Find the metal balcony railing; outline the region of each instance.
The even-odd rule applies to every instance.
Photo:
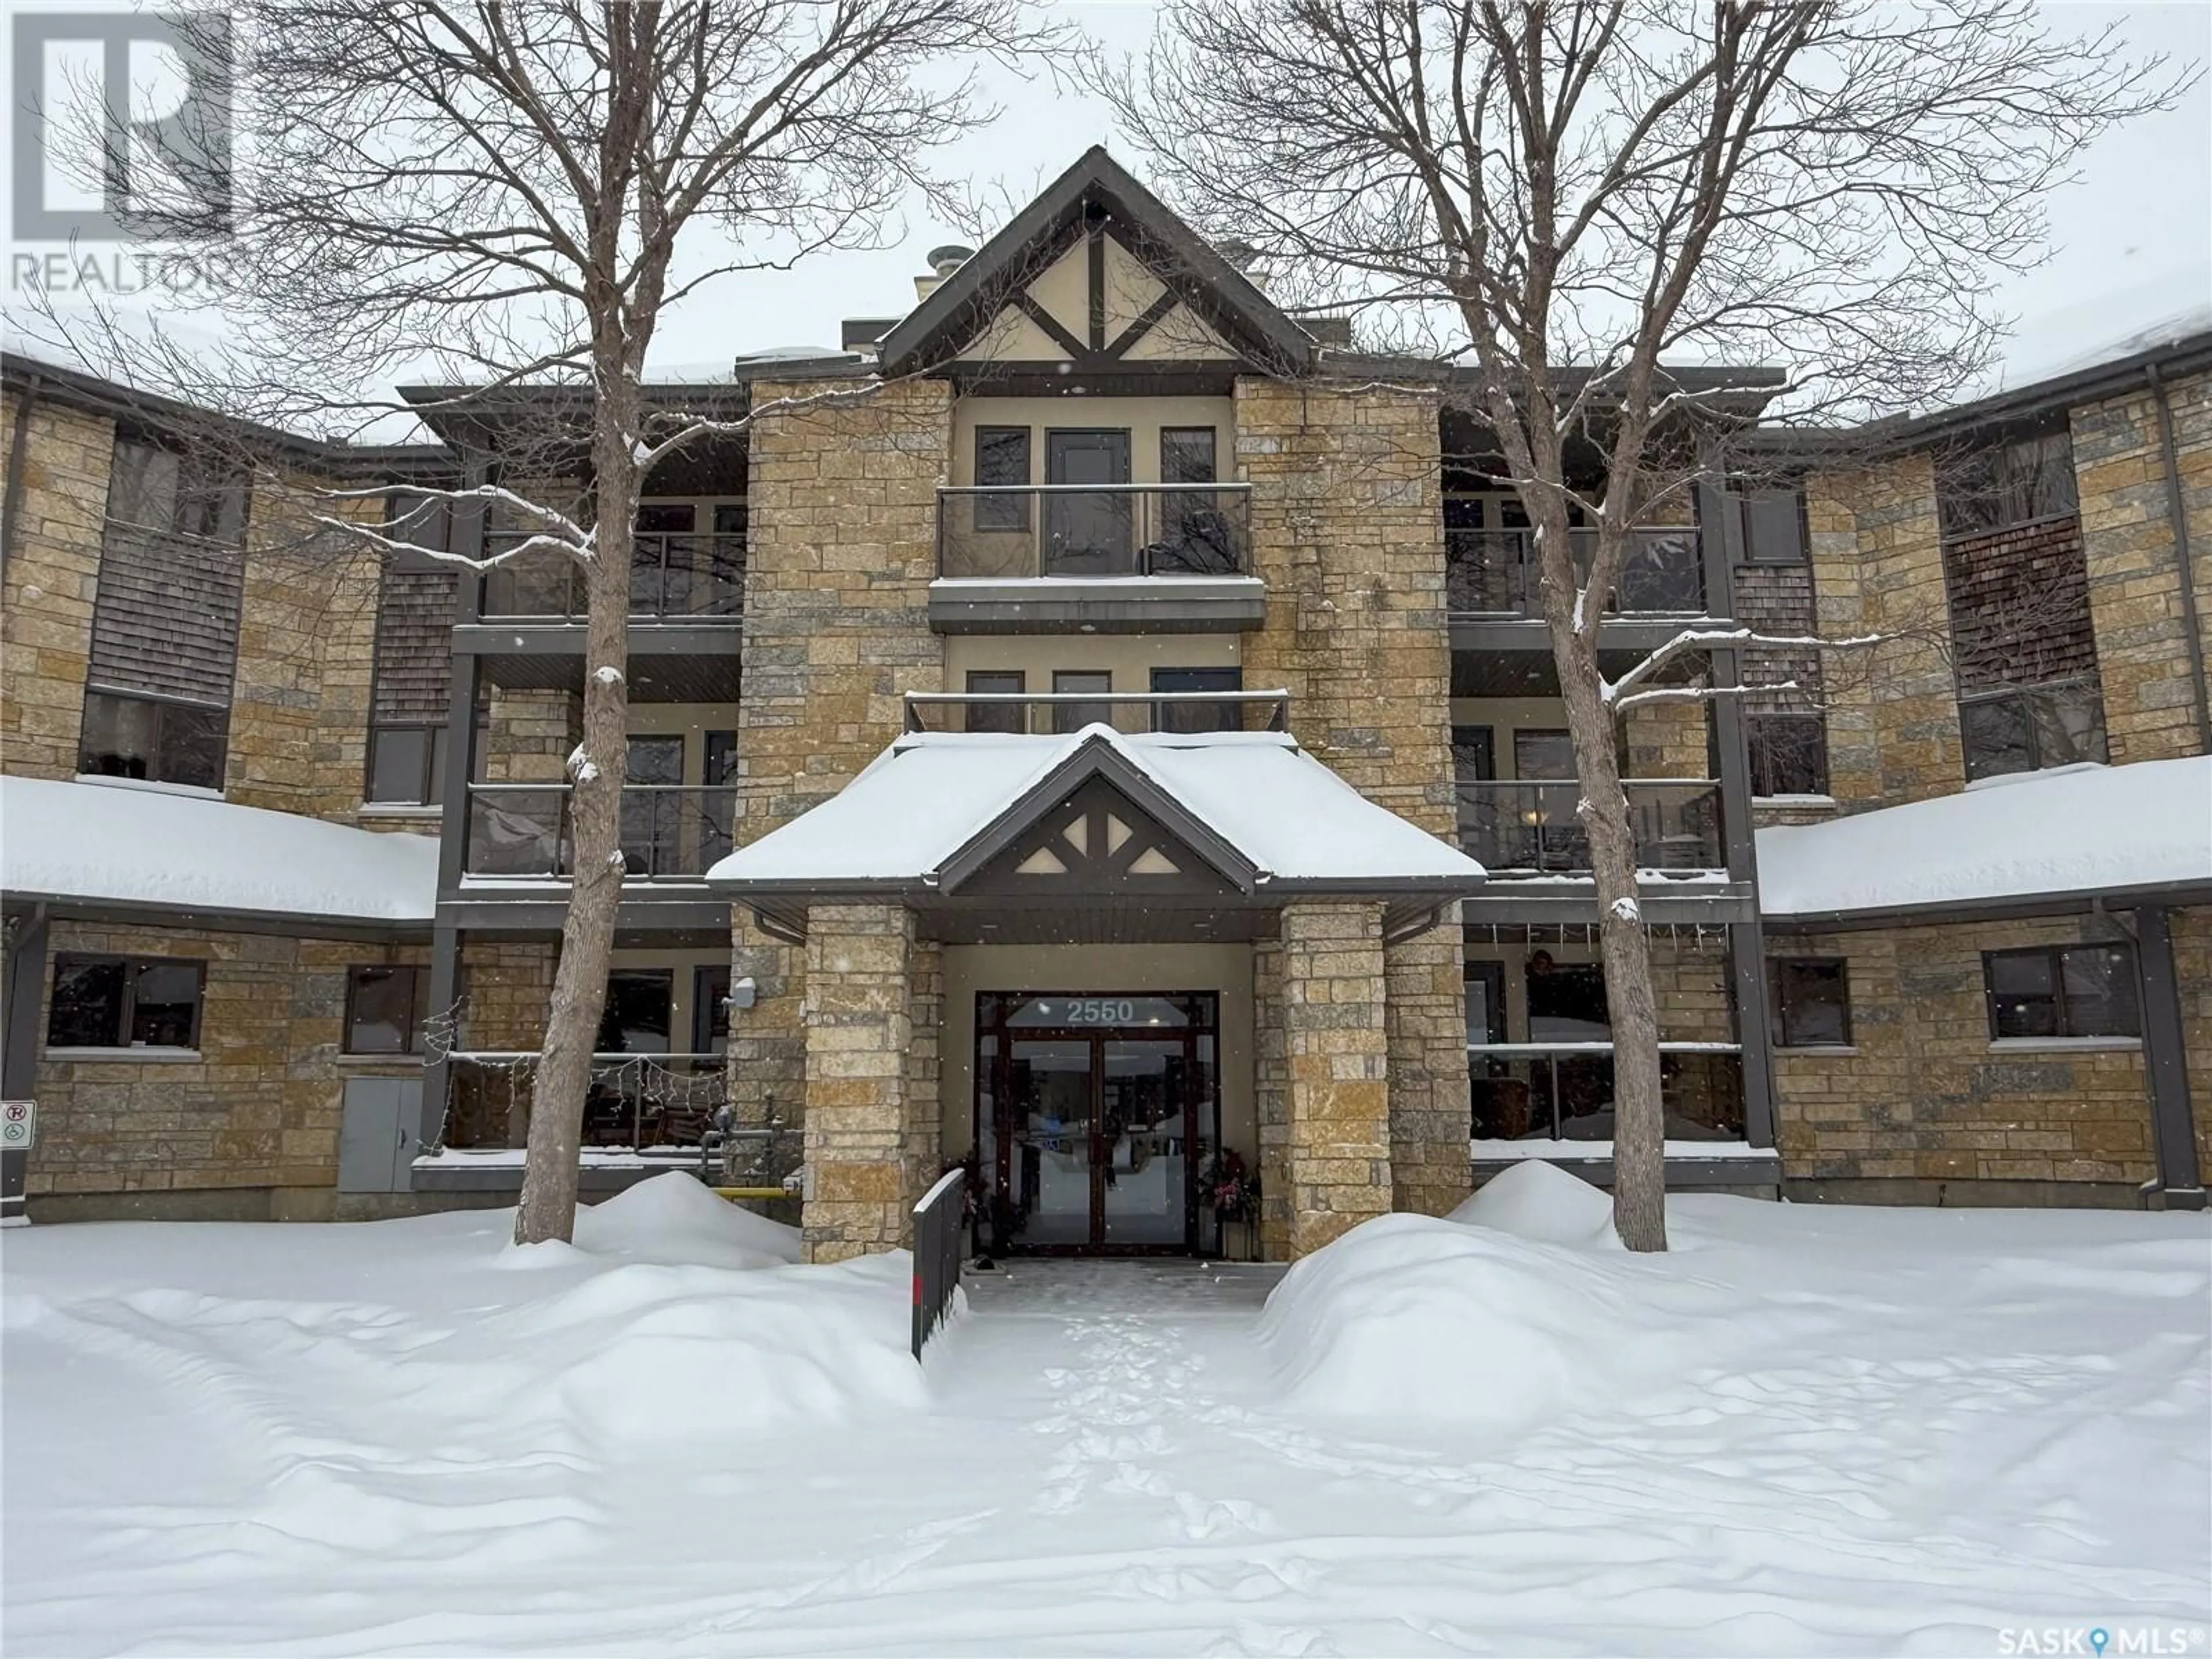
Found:
[[[1194,484],[998,486],[939,489],[938,519],[938,574],[945,578],[994,579],[1241,575],[1249,572],[1249,485],[1218,483]]]
[[[1460,841],[1464,850],[1492,872],[1527,871],[1558,873],[1589,871],[1591,862],[1587,835],[1576,811],[1581,791],[1576,781],[1496,781],[1462,780],[1457,785]],[[1711,780],[1636,780],[1625,782],[1640,868],[1668,871],[1706,871],[1725,869],[1719,784]]]
[[[1288,731],[1289,693],[1283,690],[1249,691],[996,693],[908,693],[906,696],[906,728],[908,732],[951,731],[1024,735],[1069,734],[1095,722],[1131,733],[1151,732],[1188,733],[1244,730]]]
[[[628,878],[635,879],[696,879],[732,849],[738,795],[734,786],[633,785],[624,786],[621,805],[621,842]],[[498,878],[568,878],[574,875],[574,842],[570,819],[571,785],[471,783],[465,875]]]
[[[1469,1044],[1472,1136],[1476,1140],[1557,1140],[1565,1151],[1577,1142],[1610,1142],[1614,1133],[1613,1046],[1609,1041],[1573,1043]],[[1745,1134],[1741,1054],[1733,1042],[1661,1042],[1663,1134],[1670,1141],[1741,1141]]]
[[[1455,615],[1474,617],[1522,618],[1540,617],[1539,578],[1531,531],[1483,530],[1446,527],[1447,609]],[[1703,616],[1707,607],[1698,531],[1687,526],[1638,530],[1607,609],[1609,614]],[[1571,532],[1578,571],[1586,573],[1595,548],[1595,532]]]
[[[630,616],[635,621],[737,621],[743,609],[747,538],[737,533],[639,533],[633,539]],[[587,603],[582,574],[553,554],[534,553],[484,573],[479,614],[489,621],[580,622],[586,616]],[[503,538],[495,533],[489,541],[489,551],[497,554]],[[504,538],[510,544],[519,538],[511,533]]]

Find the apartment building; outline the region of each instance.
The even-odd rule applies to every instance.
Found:
[[[1610,1176],[1611,1034],[1563,718],[1514,494],[1449,376],[1362,356],[1339,325],[1294,319],[1102,153],[1091,151],[979,250],[941,249],[904,315],[848,323],[841,352],[740,358],[727,382],[654,394],[755,422],[655,474],[636,526],[623,909],[584,1140],[587,1194],[684,1165],[733,1124],[748,1184],[792,1190],[817,1260],[898,1244],[913,1199],[951,1161],[975,1159],[994,1249],[1299,1255],[1385,1209],[1443,1210],[1516,1158]],[[1603,625],[1620,665],[1697,623],[1897,637],[1875,672],[1756,644],[1708,651],[1701,671],[1735,693],[1634,710],[1623,731],[1661,1000],[1670,1182],[1795,1196],[1941,1203],[2198,1204],[2212,1146],[2212,764],[2203,670],[2212,596],[2212,338],[2200,335],[1927,420],[1752,447],[1641,538]],[[7,1097],[38,1102],[37,1145],[8,1161],[32,1215],[332,1216],[512,1201],[568,872],[565,763],[578,738],[583,626],[565,571],[523,559],[480,574],[313,532],[317,485],[376,483],[425,538],[481,556],[511,527],[407,494],[499,470],[503,415],[424,395],[434,443],[372,453],[230,430],[58,369],[8,363],[4,683]],[[1709,398],[1750,428],[1781,377],[1733,373]],[[218,459],[252,442],[287,483],[249,491]]]

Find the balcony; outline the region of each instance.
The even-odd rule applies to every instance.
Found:
[[[1540,618],[1539,577],[1531,531],[1452,528],[1448,519],[1445,534],[1447,610],[1456,618],[1517,621]],[[1707,609],[1699,533],[1694,526],[1651,528],[1637,532],[1607,607],[1607,614],[1625,617],[1703,617]],[[1587,572],[1595,545],[1595,532],[1571,532],[1578,572]]]
[[[907,693],[905,722],[908,732],[953,731],[1019,735],[1066,735],[1100,723],[1127,733],[1164,732],[1188,734],[1249,730],[1289,732],[1289,693],[1281,690],[1240,691],[1002,693]]]
[[[594,1054],[580,1142],[586,1151],[679,1153],[678,1162],[696,1164],[726,1098],[726,1060],[714,1054],[660,1054],[647,1055],[614,1053]],[[453,1151],[480,1152],[526,1146],[535,1054],[460,1054],[453,1056],[448,1070],[448,1107],[441,1145]]]
[[[1574,781],[1498,781],[1462,780],[1457,786],[1460,843],[1493,874],[1516,872],[1557,874],[1587,873],[1591,867],[1588,838],[1576,811],[1581,787]],[[1626,782],[1639,868],[1657,872],[1703,872],[1725,870],[1719,783],[1710,780],[1632,780]]]
[[[938,578],[929,595],[932,625],[941,633],[1006,633],[1078,629],[1091,631],[1224,631],[1257,629],[1264,620],[1264,588],[1250,574],[1249,486],[1230,483],[1012,486],[939,489],[938,518]]]
[[[634,623],[740,621],[743,609],[746,538],[739,533],[639,533],[633,539],[630,617]],[[565,561],[549,556],[531,556],[514,565],[494,568],[483,576],[479,616],[487,622],[574,624],[586,620],[586,596],[582,575]],[[494,537],[489,550],[496,555],[501,538]]]
[[[1475,1142],[1511,1142],[1517,1153],[1541,1142],[1564,1153],[1608,1152],[1614,1131],[1613,1045],[1608,1041],[1568,1043],[1470,1044],[1471,1134]],[[1663,1134],[1668,1142],[1743,1143],[1746,1127],[1741,1051],[1735,1043],[1661,1042]]]
[[[696,883],[732,848],[738,795],[734,786],[632,785],[623,787],[621,806],[622,845],[627,880]],[[572,785],[471,783],[464,871],[466,877],[495,879],[568,879],[574,875],[574,842],[570,819]]]

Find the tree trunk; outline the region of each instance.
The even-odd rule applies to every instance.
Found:
[[[605,392],[593,446],[596,520],[595,560],[587,571],[588,601],[581,744],[571,766],[574,870],[543,1049],[535,1079],[523,1188],[514,1234],[517,1243],[571,1239],[578,1193],[581,1125],[596,1041],[604,1012],[612,941],[624,874],[621,840],[621,804],[627,749],[627,620],[630,602],[632,543],[639,480],[625,434],[635,429],[635,410],[608,408],[624,394]]]
[[[1638,862],[1626,793],[1621,780],[1614,718],[1601,697],[1595,635],[1554,627],[1552,635],[1579,781],[1578,813],[1589,839],[1600,920],[1600,935],[1613,1050],[1613,1218],[1625,1246],[1638,1252],[1666,1250],[1664,1139],[1658,1026],[1647,934],[1642,920],[1636,874]],[[1603,598],[1593,590],[1585,603],[1600,605]]]

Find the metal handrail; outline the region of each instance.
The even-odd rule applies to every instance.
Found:
[[[1249,569],[1252,486],[1243,482],[1193,482],[1169,483],[939,485],[937,491],[937,574],[945,580],[1070,580],[1141,577],[1181,580],[1241,576]]]
[[[1533,530],[1519,527],[1493,529],[1445,526],[1447,608],[1453,615],[1473,617],[1524,618],[1537,614],[1533,574]],[[1625,605],[1618,586],[1635,581],[1638,572],[1630,564],[1616,574],[1616,592],[1607,597],[1607,615],[1666,617],[1698,615],[1709,611],[1712,598],[1706,589],[1702,562],[1702,532],[1695,524],[1637,526],[1629,531],[1631,561],[1640,545],[1686,541],[1691,558],[1681,576],[1694,580],[1697,590],[1694,606]],[[1508,577],[1494,604],[1462,602],[1471,582],[1480,586],[1480,572]],[[1577,569],[1587,572],[1596,532],[1577,527],[1570,531],[1570,541]],[[1468,548],[1500,550],[1507,556],[1494,559],[1467,558],[1459,550]],[[1492,596],[1477,592],[1478,601]]]
[[[570,819],[575,785],[565,781],[469,783],[463,873],[499,879],[569,878],[573,874],[573,840]],[[624,816],[618,832],[626,857],[633,862],[625,880],[696,880],[734,845],[738,791],[736,784],[624,783],[620,787]],[[480,801],[486,813],[480,820],[475,806]],[[501,802],[543,804],[502,806]]]
[[[1219,483],[1139,483],[1106,484],[1042,484],[937,486],[939,495],[999,495],[1138,493],[1249,494],[1254,487],[1246,482],[1223,482]]]
[[[1581,789],[1575,779],[1461,779],[1454,785],[1460,810],[1458,834],[1462,848],[1495,870],[1583,871],[1590,867],[1586,828],[1574,810]],[[1718,780],[1693,778],[1624,778],[1640,868],[1678,871],[1725,869],[1726,848],[1721,831],[1722,787]]]
[[[1550,1054],[1612,1054],[1618,1046],[1610,1041],[1608,1042],[1467,1043],[1468,1053],[1509,1055],[1538,1055]],[[1656,1045],[1660,1053],[1703,1053],[1741,1054],[1742,1044],[1734,1042],[1662,1041]]]

